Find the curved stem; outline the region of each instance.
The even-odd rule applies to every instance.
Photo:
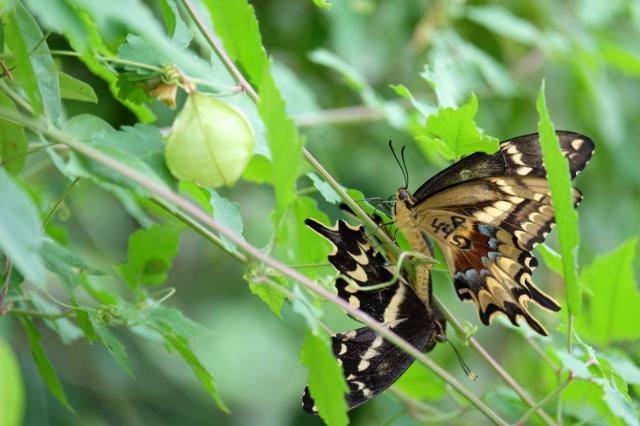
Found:
[[[537,405],[535,401],[524,388],[522,388],[519,384],[486,350],[473,336],[468,339],[471,346],[499,376],[504,382],[508,385],[519,395],[521,399],[531,407],[535,407]],[[441,302],[434,294],[433,298],[436,305],[440,310],[446,319],[453,327],[457,331],[462,334],[466,333],[463,326],[460,323],[445,306]],[[556,423],[541,407],[537,407],[536,414],[548,425],[555,425]]]
[[[44,229],[53,216],[55,212],[62,203],[68,196],[72,190],[79,180],[81,178],[75,178],[67,187],[57,200],[44,219],[42,223],[42,228]]]
[[[183,210],[215,231],[233,242],[243,251],[245,255],[269,266],[283,275],[299,283],[321,298],[327,300],[341,308],[370,328],[429,368],[443,380],[448,383],[468,400],[491,421],[499,425],[508,425],[503,419],[467,388],[456,379],[409,343],[403,339],[385,325],[376,321],[368,315],[360,310],[353,307],[348,303],[307,277],[261,251],[247,242],[232,231],[221,225],[207,213],[189,200],[175,193],[161,183],[152,180],[137,171],[94,148],[78,140],[50,125],[46,127],[32,119],[17,117],[14,112],[0,110],[0,115],[19,122],[45,134],[49,138],[58,142],[63,143],[75,151],[96,161],[138,184],[165,201]]]

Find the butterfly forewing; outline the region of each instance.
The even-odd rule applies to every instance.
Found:
[[[501,143],[499,151],[493,154],[475,153],[463,159],[437,174],[417,189],[413,195],[418,203],[434,193],[455,184],[473,179],[485,177],[518,176],[545,177],[546,173],[542,160],[538,133],[513,138]],[[556,131],[562,151],[569,162],[570,173],[573,179],[584,168],[591,158],[594,150],[594,145],[592,139],[578,133],[566,131]]]

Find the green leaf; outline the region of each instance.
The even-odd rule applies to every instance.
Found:
[[[550,269],[558,274],[562,277],[563,275],[563,269],[562,258],[559,253],[558,253],[552,249],[547,245],[543,243],[536,247],[537,251],[541,254],[543,259],[545,263]]]
[[[59,80],[61,95],[62,99],[67,99],[88,102],[97,103],[98,99],[96,94],[92,87],[86,83],[67,74],[59,71]]]
[[[436,107],[428,103],[419,101],[413,97],[411,93],[408,88],[403,85],[391,85],[390,87],[399,95],[410,102],[417,111],[425,118],[426,118],[435,113],[436,113],[437,109]]]
[[[314,400],[320,416],[328,426],[348,425],[349,421],[345,397],[348,387],[344,378],[342,369],[335,358],[327,341],[319,336],[309,333],[300,351],[300,360],[308,369],[308,384],[310,393]]]
[[[302,139],[298,134],[295,124],[287,115],[284,102],[267,67],[260,86],[261,99],[258,105],[258,112],[263,120],[272,158],[272,178],[276,193],[276,198],[279,216],[283,213],[285,209],[296,197],[296,190],[295,185],[301,166],[301,158],[303,146]]]
[[[64,406],[72,412],[74,412],[73,408],[69,405],[63,388],[58,378],[54,368],[47,356],[41,344],[41,335],[31,320],[26,317],[20,317],[32,348],[32,355],[42,378],[50,391]]]
[[[585,315],[576,318],[576,327],[584,338],[603,346],[608,345],[613,342],[631,341],[640,337],[640,330],[637,326],[640,322],[640,294],[634,275],[633,261],[635,256],[638,239],[634,238],[627,241],[610,253],[595,258],[591,265],[583,269],[580,278],[581,283],[590,290],[592,295],[588,300]]]
[[[27,158],[28,142],[24,128],[22,126],[10,121],[0,119],[0,166],[10,174],[15,175],[21,171]],[[3,90],[0,93],[0,108],[9,113],[18,114],[18,111],[14,103]]]
[[[538,29],[528,21],[514,15],[507,9],[498,5],[487,5],[483,6],[474,6],[466,8],[468,18],[474,21],[492,31],[504,37],[528,44],[533,44],[540,41],[541,35]]]
[[[45,268],[39,253],[42,237],[41,223],[38,212],[30,197],[17,185],[4,169],[0,167],[0,200],[11,200],[11,202],[0,202],[0,250],[9,257],[15,266],[25,278],[40,286],[44,285],[45,279]]]
[[[320,193],[326,201],[332,204],[336,204],[340,202],[341,198],[339,194],[325,181],[320,178],[313,172],[310,172],[306,174],[312,181],[314,186]]]
[[[234,61],[242,66],[243,74],[247,76],[254,88],[260,85],[264,75],[269,72],[269,61],[263,46],[255,14],[252,6],[245,0],[228,0],[223,2],[211,0],[202,1],[210,12],[216,34],[223,42],[226,50]],[[260,95],[264,96],[261,88]]]
[[[480,151],[489,153],[494,152],[499,148],[498,139],[481,134],[474,120],[478,109],[477,97],[472,93],[469,102],[456,109],[452,108],[439,108],[437,113],[428,117],[423,133],[417,136],[417,139],[434,145],[446,159],[457,159],[464,155]]]
[[[134,288],[139,284],[152,285],[159,285],[166,281],[168,272],[171,268],[173,259],[179,252],[179,236],[184,228],[180,225],[174,224],[163,224],[144,229],[139,229],[130,235],[128,245],[128,263],[121,266],[121,270],[126,281]]]
[[[293,265],[300,264],[327,264],[326,257],[330,249],[330,244],[320,237],[304,224],[305,218],[314,218],[324,223],[329,222],[326,214],[318,209],[316,201],[306,196],[302,196],[295,199],[278,225],[276,236],[278,257]],[[311,278],[315,278],[326,273],[327,268],[305,268],[304,273]]]
[[[79,51],[84,52],[87,44],[88,33],[82,19],[79,15],[80,12],[66,1],[54,0],[25,0],[30,10],[31,10],[45,26],[60,34],[64,34],[74,45],[74,49]]]
[[[87,273],[94,275],[103,275],[102,271],[93,268],[87,265],[85,261],[70,251],[53,240],[44,239],[40,252],[45,265],[48,270],[58,275],[62,281],[68,293],[72,295],[74,290],[80,283],[80,274]]]
[[[107,327],[103,326],[95,329],[99,335],[102,342],[119,366],[132,378],[134,378],[131,367],[124,345],[111,333]]]
[[[82,115],[73,118],[66,124],[65,129],[80,139],[88,143],[95,148],[129,166],[149,179],[170,189],[177,189],[177,182],[168,169],[164,161],[164,144],[161,133],[156,127],[143,124],[138,124],[133,127],[125,126],[119,131],[115,131],[106,123],[97,117],[89,115]],[[67,172],[74,176],[90,178],[100,185],[105,181],[117,184],[134,190],[140,195],[148,195],[147,191],[132,181],[124,177],[105,166],[87,159],[79,155],[73,154],[67,166]]]
[[[24,411],[25,407],[25,393],[24,384],[19,364],[15,354],[9,344],[0,336],[0,424],[4,426],[19,426],[23,424]]]
[[[259,297],[270,309],[274,314],[280,318],[282,318],[281,312],[286,296],[283,292],[271,286],[261,283],[254,284],[250,282],[249,287],[251,292]]]
[[[208,334],[209,330],[205,327],[186,317],[183,312],[177,309],[159,306],[144,311],[147,313],[145,321],[150,322],[156,326],[165,327],[169,327],[177,334],[181,336],[192,337],[200,337]]]
[[[12,12],[7,15],[7,21],[6,41],[16,58],[16,65],[15,75],[22,84],[35,111],[39,113],[44,111],[48,118],[55,123],[59,118],[61,111],[60,91],[57,68],[51,55],[46,41],[35,20],[21,3],[17,2]]]
[[[165,328],[160,331],[169,346],[175,350],[191,368],[193,372],[220,409],[228,414],[230,412],[220,397],[218,393],[214,378],[206,369],[202,364],[190,347],[186,338],[180,336]]]
[[[328,0],[313,0],[313,3],[318,7],[323,9],[327,9],[327,10],[331,8],[331,2]]]
[[[574,374],[577,378],[584,379],[588,379],[592,378],[592,375],[588,368],[582,360],[571,355],[563,350],[556,350],[555,352],[562,364],[564,369],[569,371]]]
[[[319,332],[319,326],[318,319],[323,316],[323,311],[314,305],[296,283],[294,284],[292,293],[293,295],[292,307],[293,311],[302,316],[305,320],[309,329],[314,333]]]
[[[578,283],[576,265],[576,252],[579,242],[579,236],[577,226],[577,213],[573,206],[573,191],[569,169],[568,162],[561,150],[553,124],[550,119],[547,109],[544,90],[545,86],[543,81],[537,98],[537,109],[539,116],[538,129],[544,162],[551,193],[561,250],[565,283],[569,312],[579,316],[582,309],[581,291]]]
[[[624,421],[629,426],[639,426],[638,416],[636,412],[636,409],[632,403],[628,400],[628,395],[626,399],[618,388],[614,384],[607,380],[603,387],[602,385],[604,394],[603,399],[606,403],[613,414]]]
[[[233,202],[217,194],[218,193],[210,189],[210,204],[213,209],[213,217],[219,224],[232,231],[242,239],[244,239],[242,235],[243,229],[243,222],[240,213],[240,206],[237,202]],[[232,252],[237,250],[236,244],[226,237],[221,235],[220,237],[226,249]]]
[[[620,351],[618,352],[604,354],[601,356],[608,361],[614,371],[628,383],[638,385],[640,384],[640,367],[638,366],[626,355]]]

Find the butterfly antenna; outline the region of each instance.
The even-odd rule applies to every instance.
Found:
[[[453,349],[459,362],[461,367],[469,379],[473,381],[477,380],[478,376],[471,370],[464,360],[454,344],[449,340],[447,340],[450,345]]]
[[[401,150],[401,156],[405,181],[405,188],[409,188],[409,178],[408,169],[406,163],[405,154],[405,150],[406,146],[403,146]]]
[[[405,182],[406,185],[407,181],[407,174],[405,169],[403,166],[403,162],[401,162],[393,147],[392,142],[390,139],[389,143],[389,147],[403,175]],[[401,151],[401,155],[404,160],[404,145]]]

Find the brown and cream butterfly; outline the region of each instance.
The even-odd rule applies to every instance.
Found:
[[[459,297],[475,303],[481,321],[487,326],[496,315],[504,315],[516,326],[520,317],[538,334],[547,335],[546,329],[530,313],[527,307],[529,300],[550,311],[560,311],[559,304],[533,283],[531,275],[538,262],[531,252],[536,245],[543,242],[555,223],[554,213],[537,133],[503,141],[495,154],[475,153],[465,158],[432,177],[411,195],[405,187],[398,189],[393,221],[406,237],[414,250],[429,254],[429,239],[433,239],[440,247]],[[590,138],[574,132],[558,131],[557,135],[563,154],[567,158],[572,179],[586,166],[594,151],[594,144]],[[581,193],[574,188],[573,197],[576,207],[582,198]]]

